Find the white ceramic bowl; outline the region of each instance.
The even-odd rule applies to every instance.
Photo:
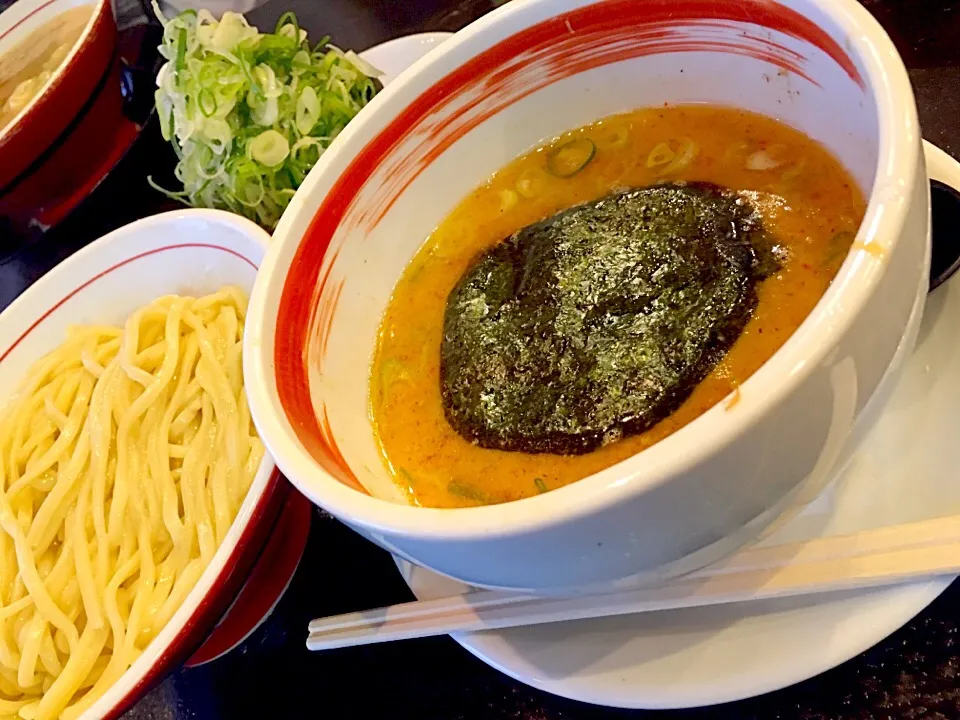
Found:
[[[269,236],[253,223],[222,211],[184,210],[143,219],[106,235],[69,258],[33,285],[0,315],[0,398],[8,398],[34,361],[63,342],[67,326],[86,323],[122,324],[133,311],[165,294],[210,293],[230,283],[250,291]],[[120,680],[81,717],[86,720],[116,717],[187,654],[197,647],[231,601],[262,546],[289,488],[268,456],[263,461],[239,513],[211,563],[175,615]]]
[[[914,101],[904,67],[885,32],[855,0],[679,0],[672,2],[530,0],[505,5],[457,34],[398,78],[356,118],[311,173],[281,221],[254,288],[245,354],[253,416],[279,467],[304,494],[375,542],[414,562],[475,585],[551,591],[682,571],[730,552],[779,515],[803,487],[822,483],[897,351],[912,343],[907,321],[922,310],[928,260],[928,192]],[[722,103],[777,117],[824,144],[841,159],[870,200],[855,246],[832,286],[794,336],[741,389],[741,399],[731,410],[720,405],[645,452],[579,482],[544,495],[496,506],[450,510],[406,506],[381,464],[368,416],[368,375],[379,322],[401,272],[429,233],[463,196],[504,164],[543,139],[620,111],[666,103]]]

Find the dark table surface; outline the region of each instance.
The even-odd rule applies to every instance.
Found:
[[[447,637],[318,654],[304,650],[305,625],[313,617],[410,600],[411,596],[387,555],[323,514],[316,512],[305,554],[289,589],[269,619],[240,648],[209,664],[175,673],[127,714],[126,720],[198,718],[366,718],[568,720],[631,718],[674,720],[836,720],[900,718],[960,719],[960,582],[955,584],[916,619],[875,648],[829,672],[794,687],[744,702],[704,709],[668,712],[610,710],[560,699],[519,684],[484,665]],[[152,122],[117,169],[63,224],[0,263],[0,309],[64,257],[99,236],[132,220],[170,208],[170,204],[147,186],[146,171],[170,185],[174,157]],[[862,0],[892,36],[911,73],[925,137],[960,159],[960,0]],[[361,49],[394,37],[423,30],[457,30],[499,3],[493,0],[272,0],[249,15],[252,22],[270,28],[283,10],[292,9],[312,36],[331,34],[338,45]]]

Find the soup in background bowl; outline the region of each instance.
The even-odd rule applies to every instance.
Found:
[[[82,5],[61,12],[52,19],[32,32],[14,47],[0,56],[0,130],[6,127],[39,94],[65,61],[76,44],[93,13],[93,5]]]
[[[46,227],[56,224],[102,179],[136,135],[136,126],[124,116],[117,45],[117,29],[110,0],[18,0],[0,14],[0,220],[17,232],[32,225]]]
[[[928,216],[927,184],[912,94],[903,66],[883,30],[854,0],[635,2],[628,0],[532,0],[506,5],[456,35],[390,85],[337,140],[298,192],[274,236],[251,297],[245,359],[254,420],[280,468],[303,493],[376,543],[414,562],[475,585],[552,592],[680,573],[719,558],[751,539],[789,507],[801,491],[822,486],[864,408],[913,342],[926,291]],[[667,107],[664,113],[710,113],[709,108],[683,110],[692,104],[743,112],[737,123],[715,116],[695,133],[748,143],[751,126],[771,145],[753,164],[776,163],[780,144],[807,151],[811,162],[822,163],[825,185],[844,194],[803,205],[818,220],[855,234],[828,287],[825,274],[792,312],[791,326],[735,388],[720,387],[721,402],[641,452],[585,469],[581,480],[513,502],[457,508],[416,507],[385,465],[371,412],[371,375],[383,317],[416,325],[420,317],[390,315],[391,299],[427,239],[449,231],[445,220],[475,202],[469,194],[521,167],[509,163],[567,132],[645,108]],[[465,244],[496,243],[522,226],[580,201],[571,195],[502,222],[493,210],[461,224],[481,239],[446,242],[459,266],[436,285],[437,298],[426,312],[434,329],[441,302],[466,265]],[[405,409],[408,437],[429,438],[438,422],[434,387],[432,419]],[[699,167],[696,176],[737,190],[765,190]],[[508,473],[493,462],[474,479],[493,487],[509,484]],[[764,315],[764,296],[779,286],[770,278],[759,283],[756,321]],[[826,235],[816,232],[808,256],[824,259]],[[436,364],[436,334],[420,350]],[[584,173],[605,169],[598,152]],[[594,198],[610,192],[610,182],[589,189]],[[701,137],[701,159],[718,157]],[[617,454],[616,442],[594,452]],[[641,172],[630,183],[650,184]]]

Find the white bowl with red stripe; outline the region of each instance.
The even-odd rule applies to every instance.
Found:
[[[825,482],[848,437],[880,383],[910,346],[924,302],[928,261],[928,192],[915,105],[905,69],[886,33],[855,0],[527,0],[505,5],[454,36],[398,78],[353,121],[309,175],[278,226],[252,296],[245,352],[246,375],[254,420],[280,468],[305,495],[380,545],[407,559],[474,585],[549,592],[678,572],[717,558],[757,535],[805,490]],[[550,493],[502,505],[463,509],[426,509],[407,505],[383,466],[368,415],[369,369],[380,320],[403,269],[430,232],[472,188],[537,142],[617,112],[666,103],[722,103],[777,117],[826,145],[841,159],[870,201],[854,247],[831,288],[793,337],[743,387],[735,408],[716,407],[667,439],[616,466]]]
[[[0,399],[9,396],[34,362],[63,342],[67,326],[88,323],[121,325],[135,310],[166,294],[207,294],[233,283],[249,293],[270,236],[250,221],[227,212],[191,209],[162,214],[132,223],[105,236],[68,258],[31,287],[0,314]],[[268,455],[263,461],[235,521],[211,563],[178,611],[120,680],[82,716],[86,720],[116,717],[200,644],[235,596],[268,536],[290,490]]]

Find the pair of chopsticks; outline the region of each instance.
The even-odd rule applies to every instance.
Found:
[[[320,650],[461,632],[470,632],[582,619],[894,585],[918,578],[960,574],[960,515],[783,545],[747,548],[718,563],[682,577],[641,588],[569,597],[546,597],[499,591],[478,591],[459,596],[404,604],[310,621],[307,649]]]

